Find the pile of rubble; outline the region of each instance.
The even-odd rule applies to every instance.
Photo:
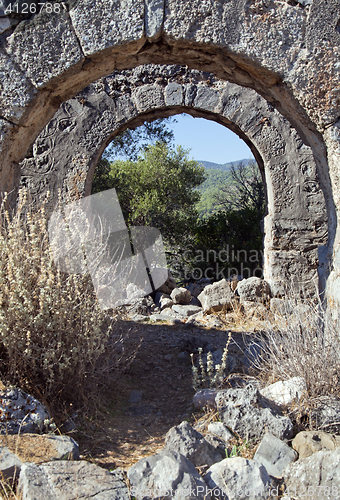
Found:
[[[208,279],[204,278],[194,283],[190,283],[184,287],[178,288],[174,279],[169,272],[167,281],[153,294],[146,297],[134,297],[135,290],[133,290],[128,301],[124,306],[120,306],[118,310],[126,312],[132,321],[143,321],[147,319],[154,321],[167,321],[171,323],[182,322],[199,326],[209,323],[209,327],[223,327],[221,322],[214,313],[222,310],[227,316],[236,312],[241,313],[248,318],[265,319],[270,311],[274,314],[282,314],[289,313],[289,302],[283,298],[272,298],[269,283],[262,279],[257,277],[245,279],[235,277],[229,280],[224,279],[213,283]]]

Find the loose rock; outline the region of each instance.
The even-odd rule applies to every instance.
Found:
[[[270,432],[280,439],[288,439],[292,436],[293,428],[293,424],[289,418],[282,416],[279,410],[269,406],[266,403],[261,397],[256,387],[249,385],[243,389],[230,389],[219,392],[216,396],[215,401],[222,420],[224,424],[235,432],[243,439],[262,438],[266,432]]]
[[[20,433],[32,433],[37,432],[43,428],[45,419],[49,420],[50,416],[45,406],[38,401],[33,396],[29,395],[20,389],[15,388],[0,390],[0,434],[17,434],[20,428]]]
[[[129,500],[130,496],[122,475],[121,471],[115,471],[112,473],[86,461],[61,461],[57,462],[48,462],[40,465],[32,464],[23,464],[19,477],[18,490],[21,500],[77,500],[80,498],[95,498],[99,500]]]
[[[182,422],[181,424],[169,430],[165,438],[165,445],[164,450],[176,451],[184,456],[197,467],[207,465],[209,466],[219,461],[223,458],[219,452],[210,444],[204,439],[203,435],[198,432],[187,422]]]
[[[200,500],[211,500],[211,495],[207,494],[208,490],[207,485],[198,473],[192,463],[180,453],[166,450],[152,456],[141,459],[128,470],[127,475],[131,485],[131,494],[139,500],[151,500],[165,497],[177,500],[190,500],[193,498]],[[192,497],[192,491],[196,493]]]
[[[260,391],[262,396],[272,400],[277,404],[282,405],[286,405],[291,404],[294,400],[298,402],[307,389],[305,380],[301,377],[294,377],[286,381],[279,381],[264,388]]]
[[[222,280],[206,286],[202,292],[198,295],[198,299],[202,305],[204,311],[219,311],[225,306],[227,310],[232,308],[232,303],[234,299],[234,295],[230,288],[230,284],[224,278]]]
[[[190,291],[184,288],[176,288],[171,292],[170,297],[173,301],[174,304],[189,304],[191,300],[191,295]]]
[[[267,282],[261,278],[255,277],[250,277],[252,278],[245,279],[239,282],[237,286],[236,291],[240,297],[241,302],[248,301],[255,302],[259,302],[266,303],[270,298],[270,288]]]
[[[334,500],[340,497],[340,448],[333,451],[320,451],[308,457],[291,464],[287,467],[284,474],[284,479],[285,491],[293,498],[303,498],[308,491],[308,500]]]
[[[227,458],[218,463],[210,467],[204,477],[207,484],[213,491],[214,498],[218,499],[229,500],[267,500],[271,482],[270,478],[266,470],[263,466],[258,466],[254,461],[239,457]]]
[[[293,449],[297,451],[299,455],[299,459],[306,458],[310,456],[314,453],[324,450],[334,450],[340,447],[340,436],[333,435],[325,432],[319,431],[302,431],[296,435],[292,442]]]
[[[277,478],[281,478],[286,467],[297,459],[298,453],[291,448],[285,443],[269,433],[266,433],[255,453],[254,460],[259,466],[263,464],[269,475]]]

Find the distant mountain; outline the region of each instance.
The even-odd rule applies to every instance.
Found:
[[[198,161],[198,163],[203,165],[206,170],[207,178],[197,189],[201,194],[201,198],[197,206],[199,213],[201,217],[207,216],[212,214],[216,211],[215,206],[215,197],[218,193],[221,187],[221,186],[230,184],[232,182],[230,169],[232,164],[237,164],[241,162],[246,166],[246,165],[255,160],[249,159],[244,159],[238,161],[222,164],[218,164],[206,161]]]
[[[240,163],[241,162],[246,165],[255,160],[251,159],[243,159],[237,161],[225,163],[226,164],[219,164],[207,161],[198,160],[198,163],[203,165],[207,170],[213,169],[218,170],[229,171],[231,166],[231,165]]]

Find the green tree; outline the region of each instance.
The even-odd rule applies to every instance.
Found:
[[[105,173],[107,177],[106,189],[115,187],[125,220],[128,225],[135,226],[139,225],[156,227],[160,230],[164,240],[169,244],[182,243],[195,225],[198,217],[196,205],[199,200],[200,194],[196,189],[206,178],[204,168],[195,161],[188,158],[189,151],[179,146],[175,149],[163,142],[156,142],[156,144],[147,146],[138,157],[137,161],[125,160],[117,160],[110,165],[110,170]]]
[[[169,117],[155,120],[151,122],[146,122],[141,126],[134,129],[127,129],[116,136],[114,138],[104,152],[96,167],[92,183],[92,194],[94,194],[114,187],[112,183],[112,179],[110,175],[111,167],[111,162],[117,159],[117,157],[124,157],[126,160],[137,161],[138,156],[144,148],[156,141],[164,142],[169,144],[173,141],[174,137],[173,131],[169,128],[169,124],[176,121],[174,118]]]
[[[173,132],[169,127],[170,123],[177,122],[173,117],[157,119],[151,122],[144,122],[144,124],[134,129],[127,129],[116,136],[114,138],[104,152],[102,157],[111,161],[115,160],[117,156],[120,156],[133,161],[137,161],[139,155],[144,148],[157,141],[169,144],[174,140],[174,136]]]
[[[229,176],[214,197],[214,212],[200,218],[195,229],[195,235],[190,251],[185,254],[191,256],[187,261],[181,271],[188,278],[195,268],[196,275],[209,271],[209,277],[216,279],[227,278],[232,274],[243,274],[245,278],[251,276],[255,271],[257,275],[262,266],[263,235],[261,229],[261,224],[265,211],[265,200],[264,187],[261,176],[256,163],[253,162],[246,166],[241,163],[232,165]],[[220,263],[215,255],[223,255],[223,259]]]

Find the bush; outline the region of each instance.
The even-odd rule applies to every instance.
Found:
[[[265,380],[265,386],[280,380],[287,380],[294,377],[302,377],[306,383],[306,392],[300,401],[294,403],[290,409],[290,417],[297,423],[300,431],[304,428],[313,428],[313,421],[312,417],[314,409],[322,406],[325,400],[340,400],[340,340],[338,326],[329,320],[321,302],[317,300],[300,298],[298,294],[291,291],[285,300],[285,307],[281,314],[275,314],[264,326],[263,330],[254,341],[256,346],[259,342],[261,346],[261,353],[254,361],[254,367],[257,374]]]
[[[122,355],[123,335],[113,328],[114,324],[109,318],[108,312],[100,309],[89,274],[66,274],[56,268],[48,241],[47,222],[44,205],[34,212],[28,208],[26,191],[21,189],[16,213],[10,214],[5,208],[6,196],[1,206],[0,217],[0,348],[1,363],[0,375],[4,383],[16,385],[51,403],[55,398],[67,401],[84,401],[90,394],[87,385],[96,378],[96,384],[100,383],[100,368],[106,373],[118,365]]]

